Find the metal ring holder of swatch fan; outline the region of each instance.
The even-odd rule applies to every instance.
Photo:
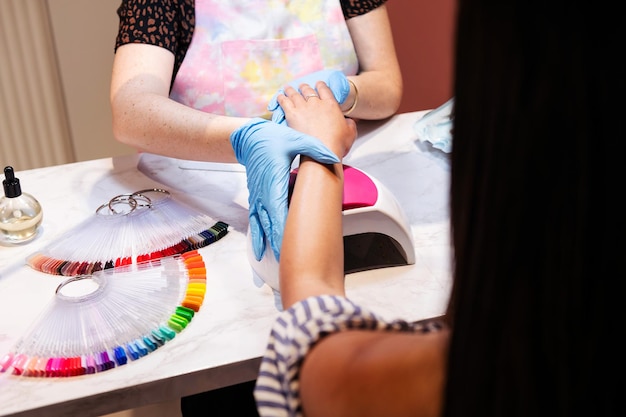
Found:
[[[413,241],[409,224],[404,212],[391,192],[377,180],[360,170],[344,164],[343,228],[344,244],[344,269],[346,274],[367,270],[394,266],[415,264],[415,255]],[[247,255],[255,277],[260,279],[272,288],[275,292],[279,291],[278,263],[270,249],[261,260],[257,261],[253,253],[250,234],[248,229]],[[290,187],[296,182],[297,170],[291,172]]]

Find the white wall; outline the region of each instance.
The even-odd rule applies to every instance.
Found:
[[[118,21],[116,12],[120,0],[47,0],[53,34],[58,60],[74,152],[77,161],[95,159],[132,153],[133,149],[115,141],[112,136],[111,113],[109,102],[109,87]]]

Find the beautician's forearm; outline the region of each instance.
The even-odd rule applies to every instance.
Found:
[[[394,45],[392,32],[386,6],[382,5],[374,10],[362,15],[346,20],[359,60],[359,75],[347,77],[354,82],[358,89],[359,98],[357,106],[349,116],[358,119],[380,119],[392,116],[398,109],[401,101],[403,90],[402,76]],[[348,97],[341,111],[346,111],[354,102],[353,97]]]
[[[302,158],[290,206],[282,242],[280,270],[281,297],[285,308],[300,300],[313,295],[328,294],[344,295],[344,273],[342,219],[343,169],[341,164],[323,165],[306,158]]]
[[[184,159],[220,162],[236,162],[230,141],[230,134],[247,120],[208,114],[183,105],[169,98],[169,91],[174,63],[174,54],[166,49],[152,45],[137,43],[130,43],[120,46],[117,50],[114,58],[110,90],[113,133],[116,140],[139,150]]]
[[[372,120],[378,120],[390,117],[395,114],[399,107],[402,94],[402,83],[400,79],[394,80],[389,78],[387,73],[374,71],[370,72],[365,72],[355,76],[348,77],[358,89],[358,102],[355,108],[346,116],[357,119]],[[341,106],[341,110],[344,112],[348,110],[354,102],[355,97],[349,96]]]
[[[230,134],[249,119],[213,115],[196,110],[159,95],[150,93],[141,93],[135,94],[131,91],[119,91],[112,101],[113,127],[115,139],[139,150],[182,159],[219,162],[237,162],[230,141]]]

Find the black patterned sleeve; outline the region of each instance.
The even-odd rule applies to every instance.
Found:
[[[123,0],[117,11],[119,19],[119,26],[115,44],[115,52],[119,46],[130,43],[143,43],[162,47],[172,52],[175,56],[174,78],[181,64],[192,39],[195,22],[194,0]]]
[[[387,2],[387,0],[340,0],[344,16],[347,21],[350,18],[365,14],[370,11],[373,10]]]

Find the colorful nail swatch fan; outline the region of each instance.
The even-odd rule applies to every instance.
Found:
[[[14,348],[0,360],[0,371],[28,377],[68,377],[102,372],[138,359],[158,349],[187,327],[202,305],[206,290],[206,268],[202,257],[195,249],[181,254],[150,261],[99,271],[93,274],[71,277],[59,285],[54,298],[39,318],[16,344]]]
[[[212,218],[174,199],[168,191],[159,189],[148,189],[129,194],[116,196],[98,208],[95,214],[70,230],[37,252],[27,257],[26,263],[34,269],[52,275],[74,276],[93,273],[97,271],[178,254],[206,246],[222,238],[228,231],[228,224],[220,221],[215,222]]]

